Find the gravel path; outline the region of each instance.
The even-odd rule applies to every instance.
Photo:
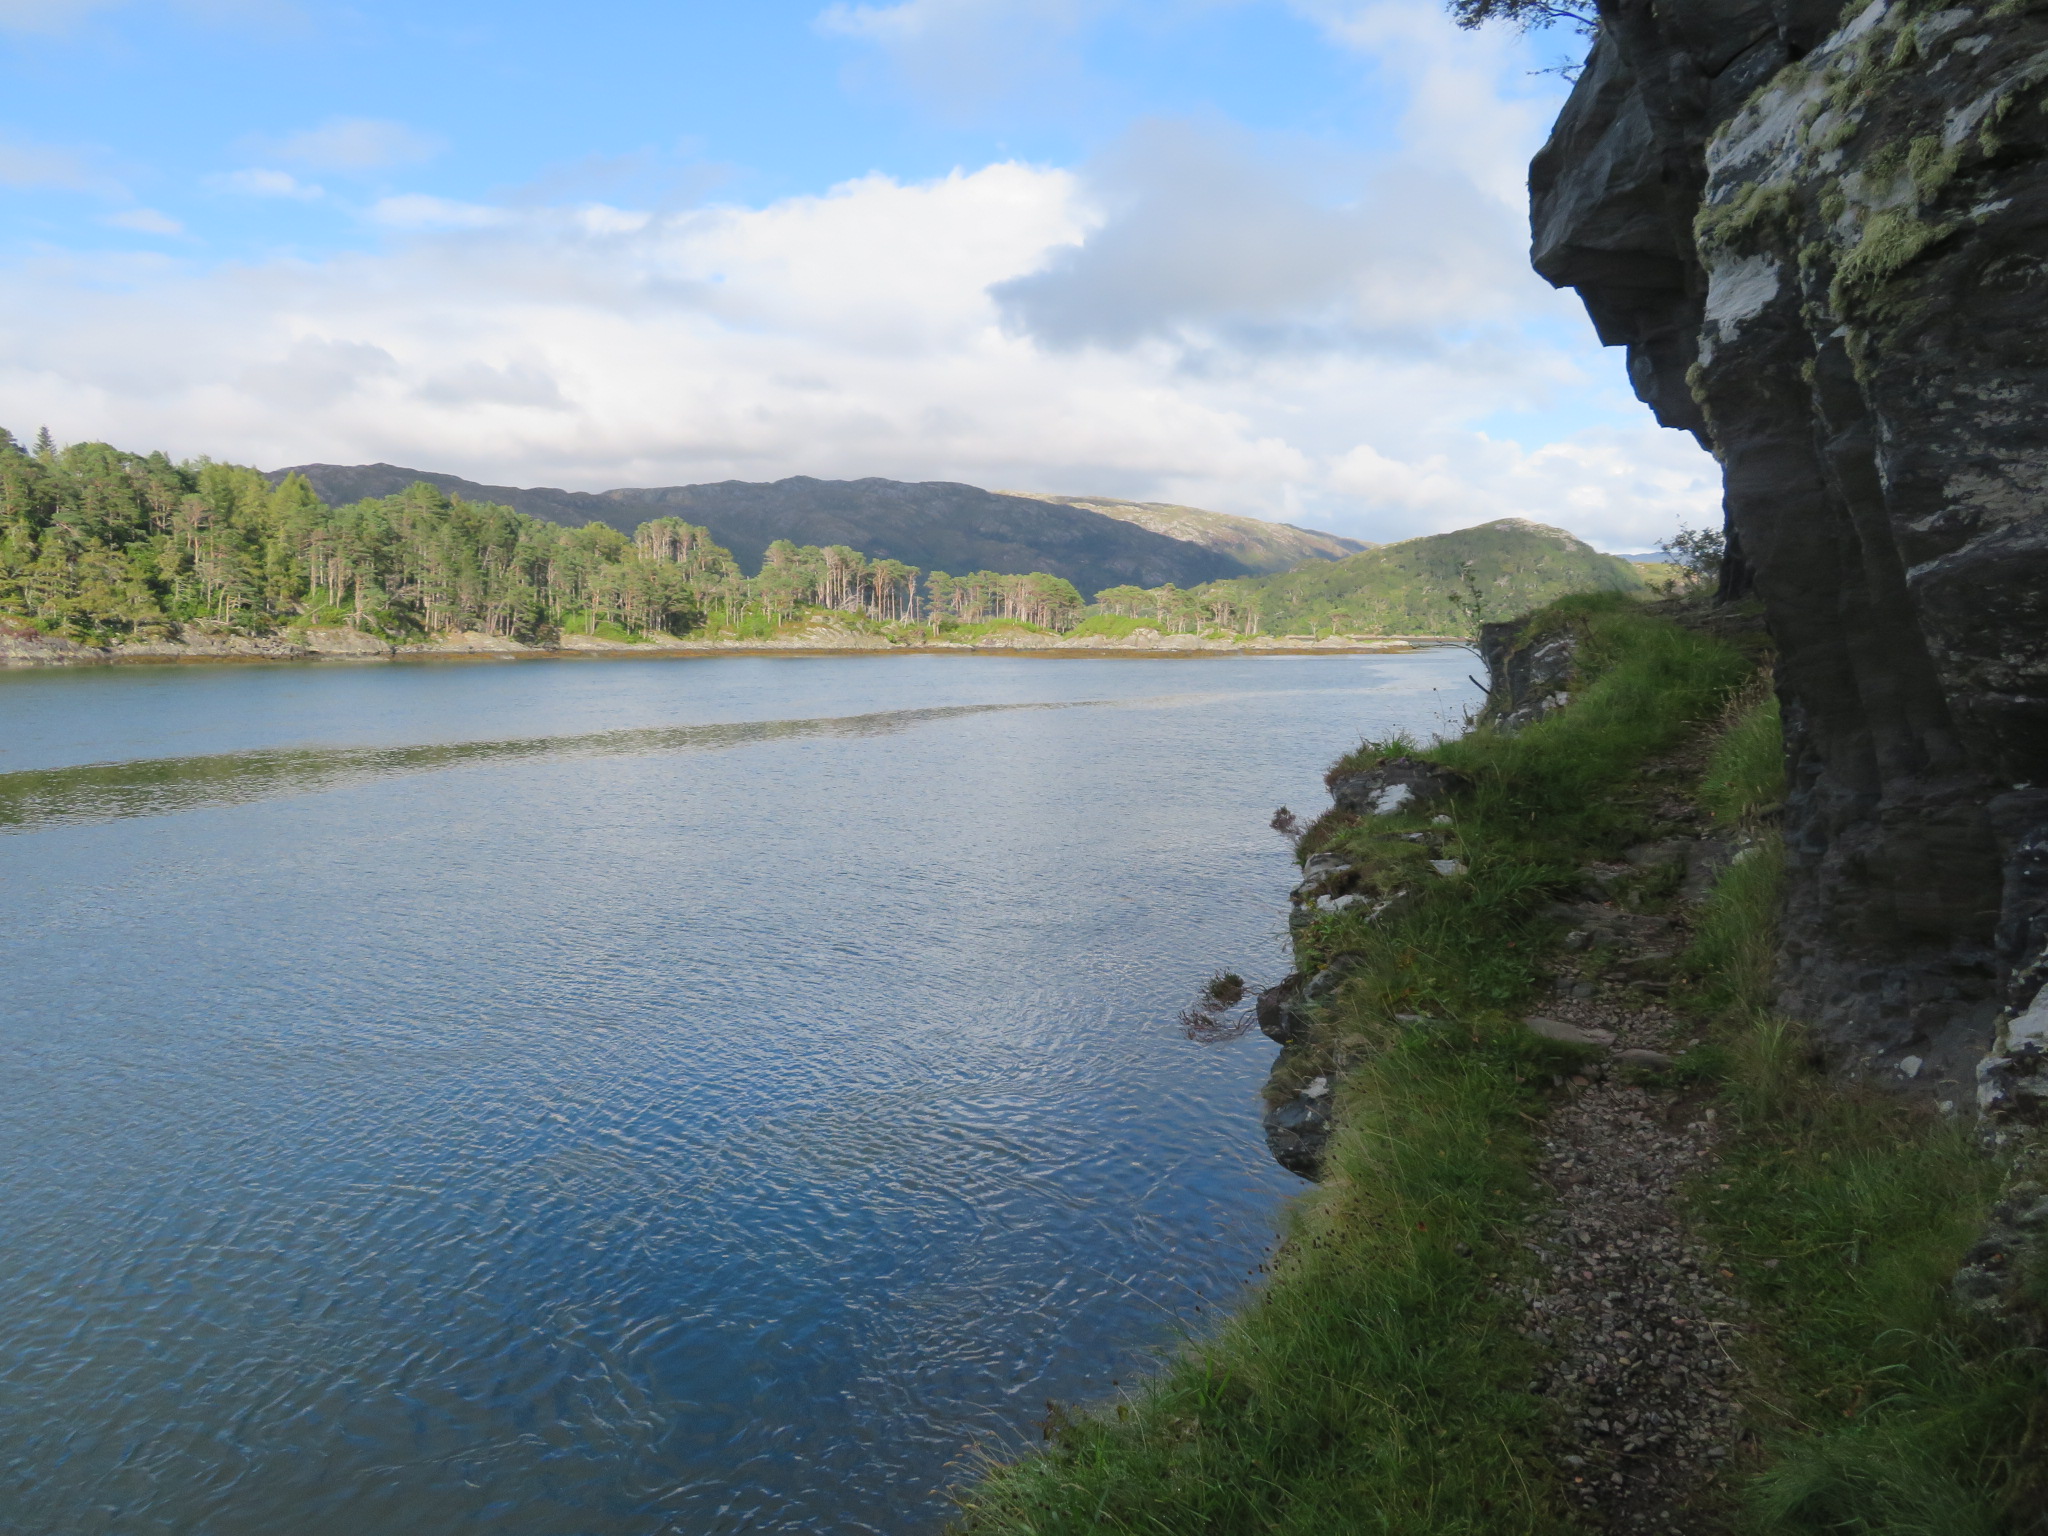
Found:
[[[1720,1287],[1723,1277],[1677,1215],[1677,1192],[1714,1158],[1717,1132],[1712,1112],[1680,1093],[1625,1083],[1620,1065],[1595,1065],[1561,1085],[1567,1092],[1546,1123],[1538,1172],[1557,1197],[1533,1222],[1525,1243],[1537,1262],[1515,1287],[1525,1333],[1558,1351],[1549,1372],[1531,1385],[1559,1406],[1554,1454],[1595,1530],[1693,1535],[1718,1529],[1716,1484],[1743,1432],[1733,1390],[1737,1367],[1726,1337],[1738,1327],[1743,1305]],[[1633,1047],[1675,1054],[1691,1043],[1686,1026],[1659,1003],[1589,979],[1598,966],[1566,963],[1546,1018],[1614,1035],[1613,1056]],[[1656,949],[1675,947],[1683,928],[1668,922],[1642,934]],[[1612,909],[1589,903],[1581,911],[1589,919],[1612,918]]]

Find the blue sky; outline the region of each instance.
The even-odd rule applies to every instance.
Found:
[[[1566,524],[1610,547],[1639,547],[1712,508],[1711,466],[1680,437],[1652,428],[1573,304],[1527,273],[1518,179],[1564,88],[1533,70],[1568,53],[1570,40],[1457,33],[1426,0],[943,0],[555,5],[0,0],[0,205],[4,210],[0,422],[262,463],[380,458],[511,482],[601,486],[788,474],[884,475],[1183,500],[1386,539],[1511,514]]]

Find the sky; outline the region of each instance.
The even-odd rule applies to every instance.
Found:
[[[498,483],[596,489],[794,475],[958,480],[989,487],[1189,503],[1385,541],[1516,515],[1566,527],[1606,549],[1645,550],[1686,522],[1718,521],[1716,466],[1686,436],[1655,427],[1570,293],[1555,293],[1527,267],[1526,165],[1562,100],[1570,36],[1458,31],[1433,0],[585,0],[577,7],[512,0],[0,0],[0,426],[259,465],[385,461]]]

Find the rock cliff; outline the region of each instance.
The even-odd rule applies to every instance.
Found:
[[[2048,6],[2021,0],[1944,8],[1896,0],[1600,0],[1600,29],[1586,67],[1531,173],[1534,264],[1552,283],[1577,289],[1605,343],[1625,347],[1634,390],[1665,425],[1694,432],[1723,462],[1729,547],[1722,596],[1758,596],[1779,652],[1790,788],[1783,816],[1790,861],[1781,980],[1786,1008],[1814,1021],[1839,1064],[1923,1055],[1949,1075],[1986,1047],[2000,1006],[2026,1004],[2048,966],[2048,441]]]

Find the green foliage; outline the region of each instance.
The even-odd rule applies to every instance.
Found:
[[[1470,804],[1506,837],[1527,838],[1533,845],[1599,849],[1606,855],[1643,832],[1636,779],[1643,760],[1673,747],[1691,730],[1718,714],[1726,699],[1749,677],[1753,664],[1741,651],[1640,611],[1627,598],[1605,593],[1561,601],[1533,619],[1539,625],[1573,624],[1581,629],[1573,704],[1510,736],[1480,731],[1432,750],[1432,756],[1475,775],[1476,786]]]
[[[1077,638],[1127,639],[1140,629],[1151,628],[1156,629],[1157,625],[1148,619],[1132,615],[1100,612],[1091,614],[1068,633]]]
[[[1713,751],[1699,789],[1699,803],[1725,825],[1745,823],[1780,803],[1784,798],[1785,778],[1779,703],[1768,690],[1769,678],[1761,675],[1758,685],[1736,700]]]
[[[1690,584],[1703,584],[1717,580],[1723,561],[1726,542],[1723,530],[1716,528],[1695,528],[1682,524],[1678,532],[1657,546]]]
[[[1080,593],[1065,579],[1040,572],[1017,576],[983,571],[959,578],[934,570],[928,581],[931,616],[970,624],[990,620],[1012,620],[1050,630],[1067,630],[1078,622],[1085,608]]]
[[[131,454],[94,442],[58,449],[44,432],[32,454],[0,431],[0,615],[82,640],[167,639],[194,622],[246,634],[341,624],[399,639],[463,630],[540,641],[567,630],[614,640],[706,629],[735,638],[769,638],[807,611],[822,609],[883,623],[915,623],[927,617],[973,623],[1004,620],[1061,630],[1079,620],[1084,604],[1070,582],[1048,574],[946,576],[844,548],[771,544],[761,572],[750,579],[704,529],[667,516],[642,524],[631,538],[599,522],[574,530],[496,505],[463,501],[422,482],[397,495],[329,509],[296,474],[274,488],[253,468]]]
[[[1598,553],[1569,534],[1518,519],[1504,519],[1475,528],[1383,546],[1338,561],[1309,564],[1279,576],[1215,584],[1235,592],[1245,607],[1256,611],[1266,633],[1330,632],[1472,636],[1479,622],[1503,620],[1576,592],[1603,591],[1637,595],[1646,589],[1642,576],[1627,562]]]

